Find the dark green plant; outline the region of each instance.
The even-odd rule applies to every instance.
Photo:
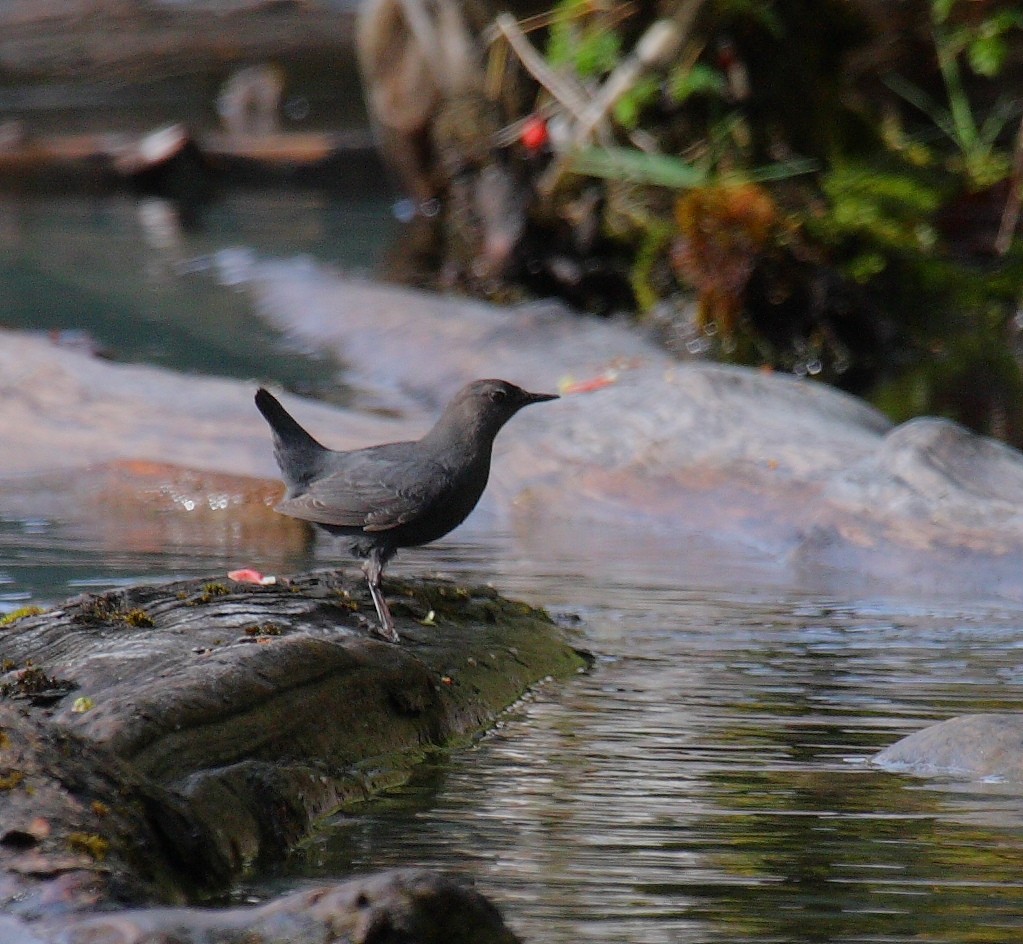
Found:
[[[557,69],[568,68],[581,78],[595,78],[611,72],[621,59],[622,51],[620,34],[611,27],[606,17],[593,14],[593,6],[586,0],[561,0],[554,9],[547,42],[546,57],[550,65]]]
[[[952,16],[959,4],[958,0],[930,0],[930,18],[937,63],[943,82],[947,103],[943,105],[935,101],[918,87],[898,76],[890,76],[887,81],[891,88],[929,117],[934,124],[955,147],[959,167],[971,187],[977,189],[989,186],[1007,177],[1011,167],[1011,154],[997,146],[998,139],[1020,107],[1019,101],[1005,95],[1000,96],[984,118],[979,117],[970,101],[963,81],[962,66],[963,60],[976,75],[994,79],[1000,72],[1009,53],[1008,34],[1023,27],[1023,10],[1007,9],[993,12],[978,23],[956,24]]]
[[[583,81],[602,79],[611,74],[621,63],[624,55],[622,35],[617,28],[617,15],[613,9],[596,7],[588,0],[562,0],[554,8],[547,40],[546,57],[549,64],[556,69],[570,72]],[[621,127],[630,130],[638,126],[644,110],[657,100],[662,90],[662,80],[653,76],[644,76],[613,105],[612,114]]]
[[[910,169],[885,169],[881,166],[850,163],[832,169],[821,177],[820,186],[826,201],[824,210],[807,215],[806,224],[814,239],[832,248],[842,269],[858,283],[866,283],[884,271],[892,254],[910,255],[925,254],[935,249],[939,238],[934,222],[935,215],[941,206],[944,194],[938,182]]]

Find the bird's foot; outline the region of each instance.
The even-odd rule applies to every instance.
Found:
[[[380,585],[382,570],[387,558],[382,558],[378,555],[371,555],[363,565],[363,569],[379,621],[379,627],[376,631],[381,637],[393,643],[398,643],[400,638],[395,628],[393,619],[389,610]]]
[[[373,628],[373,632],[377,635],[389,642],[396,643],[400,643],[400,637],[393,625],[389,625],[381,622],[379,626]]]
[[[394,622],[379,584],[370,582],[369,587],[380,625],[374,631],[384,639],[393,643],[400,643],[400,637],[395,628]]]

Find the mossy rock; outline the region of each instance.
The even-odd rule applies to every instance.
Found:
[[[23,617],[0,635],[0,658],[9,669],[0,682],[0,771],[22,772],[0,796],[0,821],[19,832],[12,845],[0,842],[0,891],[5,864],[45,848],[58,850],[104,889],[142,887],[152,900],[181,901],[217,891],[248,869],[277,859],[318,820],[346,803],[403,780],[427,751],[465,743],[484,731],[531,686],[550,676],[565,677],[585,668],[588,659],[569,644],[544,611],[500,597],[494,590],[432,579],[384,581],[402,642],[392,645],[373,634],[375,616],[362,575],[325,572],[299,576],[268,586],[201,580],[83,595],[45,613]],[[130,884],[113,880],[123,872],[137,873],[136,848],[145,848],[151,865]],[[32,822],[40,816],[55,825],[45,840],[33,838]],[[8,902],[41,878],[19,872]],[[117,816],[98,816],[97,810],[118,810]]]

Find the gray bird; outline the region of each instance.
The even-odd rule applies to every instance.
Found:
[[[380,635],[393,642],[400,641],[380,586],[383,569],[399,548],[423,545],[441,538],[463,522],[479,501],[488,481],[494,438],[509,419],[526,405],[556,399],[557,395],[530,393],[506,381],[490,379],[471,382],[456,394],[432,429],[418,441],[389,443],[351,451],[329,450],[312,437],[266,389],[258,389],[254,402],[273,430],[275,456],[288,491],[275,510],[289,516],[312,522],[328,532],[349,539],[353,555],[366,559],[363,568],[380,623]]]

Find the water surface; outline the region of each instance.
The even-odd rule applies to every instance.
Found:
[[[506,591],[584,616],[573,632],[599,656],[593,671],[564,685],[549,684],[511,712],[503,725],[471,749],[438,755],[403,788],[337,816],[272,879],[242,891],[259,895],[316,879],[410,863],[458,869],[494,897],[526,940],[551,942],[806,941],[1018,941],[1023,927],[1023,819],[1015,792],[997,784],[948,784],[888,774],[868,765],[869,757],[898,737],[935,720],[967,711],[1015,711],[1023,677],[1023,611],[942,601],[839,599],[789,587],[719,560],[717,574],[701,573],[687,581],[657,544],[646,557],[632,557],[620,580],[587,580],[584,556],[567,572],[524,573],[513,555],[483,547],[451,548],[448,569],[480,580],[493,575]]]
[[[233,377],[274,379],[292,389],[344,403],[342,365],[308,352],[266,326],[255,314],[238,275],[254,257],[303,254],[353,273],[370,273],[399,228],[390,211],[392,197],[385,189],[361,195],[336,196],[312,190],[282,189],[224,191],[185,225],[173,203],[156,198],[139,198],[126,194],[0,194],[0,327],[50,332],[57,341],[90,347],[111,358]]]

